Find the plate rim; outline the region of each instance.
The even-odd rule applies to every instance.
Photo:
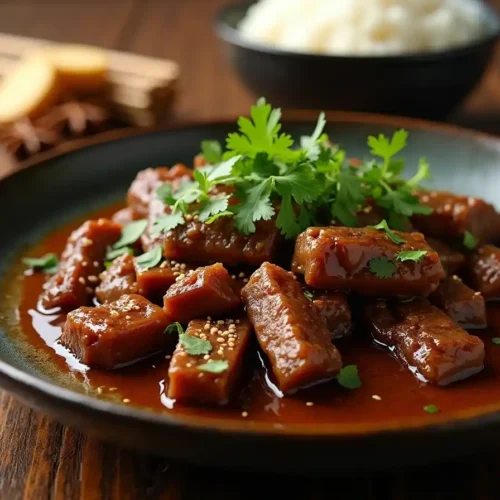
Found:
[[[318,425],[288,424],[280,426],[267,422],[216,418],[204,419],[189,415],[176,416],[168,413],[156,413],[150,410],[136,408],[86,395],[64,387],[15,367],[0,359],[0,386],[22,386],[22,390],[6,390],[24,400],[19,394],[30,393],[48,398],[54,403],[69,404],[81,410],[95,412],[107,417],[131,420],[141,424],[151,424],[181,430],[208,433],[212,435],[227,435],[250,438],[262,437],[278,439],[322,439],[345,440],[379,438],[386,436],[403,435],[410,437],[427,436],[435,434],[454,434],[485,426],[500,425],[500,407],[496,411],[466,416],[422,424],[399,426],[397,421],[382,428],[366,429],[366,424],[351,425],[348,432],[332,432],[332,423]],[[130,128],[110,131],[95,136],[74,141],[65,146],[55,148],[41,155],[34,161],[0,179],[0,189],[16,177],[26,175],[33,168],[42,168],[52,160],[87,148],[158,133],[166,133],[199,127],[236,125],[236,118],[224,118],[219,120],[205,119],[175,123],[167,127]],[[429,131],[454,136],[466,136],[472,139],[483,141],[500,152],[500,138],[490,134],[450,124],[399,116],[343,111],[328,111],[326,115],[328,124],[343,123],[387,126]],[[291,110],[283,113],[283,122],[294,123],[315,122],[319,112],[311,110]]]

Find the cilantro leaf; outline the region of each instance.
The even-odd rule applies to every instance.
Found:
[[[213,346],[210,342],[188,334],[182,333],[179,337],[180,344],[184,347],[186,353],[190,355],[203,355],[207,354],[212,351]]]
[[[425,412],[429,413],[434,414],[439,412],[439,408],[435,405],[427,405],[423,408]]]
[[[415,214],[419,214],[428,215],[432,213],[434,209],[420,204],[419,200],[406,189],[400,189],[396,191],[391,191],[388,193],[377,202],[380,206],[404,216],[409,217]]]
[[[321,112],[318,118],[317,124],[315,129],[313,133],[310,137],[304,136],[301,139],[301,146],[305,154],[309,159],[313,160],[317,159],[320,153],[320,149],[318,145],[321,135],[326,125],[325,113]]]
[[[339,384],[343,387],[349,389],[356,389],[362,386],[361,380],[358,373],[358,369],[356,365],[347,365],[341,369],[339,373],[336,378]]]
[[[399,245],[403,244],[405,240],[393,232],[389,227],[386,220],[384,218],[379,224],[372,226],[367,226],[370,228],[378,230],[383,230],[391,241]]]
[[[392,277],[395,273],[397,269],[396,265],[391,261],[383,257],[377,257],[369,260],[369,268],[372,273],[375,274],[377,278],[383,279],[387,279]]]
[[[128,246],[136,242],[140,238],[147,226],[149,222],[145,219],[141,219],[130,223],[125,226],[122,230],[120,239],[112,246],[113,249],[117,249]]]
[[[496,337],[492,338],[492,340],[493,344],[498,345],[500,345],[500,339],[499,337]]]
[[[106,255],[106,261],[112,261],[121,256],[125,254],[134,255],[134,252],[132,248],[128,247],[124,247],[116,249],[114,249],[110,247],[108,247]]]
[[[198,365],[197,369],[204,372],[212,373],[217,374],[226,371],[229,367],[228,361],[224,360],[211,360],[206,363]]]
[[[179,212],[175,212],[170,214],[166,214],[160,217],[154,221],[153,226],[152,233],[151,231],[152,236],[157,236],[162,233],[168,232],[176,227],[185,223],[185,220],[183,214]]]
[[[368,139],[368,144],[373,155],[381,157],[388,164],[390,159],[406,147],[408,135],[408,132],[404,130],[398,130],[393,135],[391,141],[384,135],[380,133],[378,137],[370,136]]]
[[[179,322],[174,322],[167,326],[167,327],[164,333],[167,334],[174,334],[176,333],[180,335],[184,334],[184,330],[182,326]]]
[[[234,165],[240,160],[241,156],[239,155],[228,159],[223,162],[218,164],[208,171],[207,177],[210,182],[211,186],[216,184],[219,181],[231,175]]]
[[[396,260],[398,260],[402,262],[408,261],[419,262],[428,252],[425,250],[417,250],[413,251],[409,250],[411,251],[405,251],[399,252],[396,256]]]
[[[335,202],[332,208],[332,216],[339,219],[344,225],[350,227],[354,226],[358,223],[358,219],[355,214],[364,203],[365,199],[362,188],[361,180],[357,177],[350,175],[346,172],[340,174],[338,179],[337,194]]]
[[[292,151],[293,141],[290,135],[286,134],[279,134],[281,126],[279,123],[281,112],[277,110],[272,111],[270,104],[266,103],[264,99],[259,99],[256,105],[251,107],[251,119],[244,117],[238,118],[238,123],[240,134],[236,133],[230,133],[226,141],[227,149],[234,154],[238,154],[254,158],[259,153],[265,152],[269,157],[287,161],[298,158],[300,152]]]
[[[296,215],[293,209],[291,201],[290,196],[283,197],[279,213],[277,218],[276,223],[282,234],[287,238],[292,238],[296,236],[301,232],[301,228],[297,221]]]
[[[302,166],[293,171],[280,176],[274,176],[277,190],[282,196],[292,196],[297,203],[301,204],[305,202],[311,202],[317,199],[318,195],[321,190],[321,186],[314,176],[314,173],[310,167]]]
[[[40,270],[46,274],[53,274],[57,272],[58,268],[59,261],[57,255],[54,253],[49,253],[39,258],[31,257],[27,257],[22,259],[23,263],[31,268]]]
[[[414,186],[418,186],[422,181],[431,177],[430,171],[430,167],[425,157],[421,157],[419,161],[418,170],[416,174],[412,178],[407,181],[407,184]]]
[[[156,193],[157,198],[163,202],[166,205],[170,206],[175,204],[176,200],[173,191],[172,184],[167,182],[162,184],[157,188]]]
[[[312,302],[314,298],[312,293],[308,290],[304,290],[303,293],[303,294],[306,298],[308,300]]]
[[[215,164],[219,163],[222,159],[222,147],[219,141],[209,140],[205,140],[201,142],[201,151],[206,161],[211,164]]]
[[[222,196],[224,197],[211,198],[204,202],[200,209],[199,215],[199,219],[201,222],[205,222],[212,216],[226,211],[228,204],[229,196]]]
[[[245,198],[242,204],[236,206],[235,224],[238,230],[244,234],[254,233],[256,228],[254,222],[260,220],[270,220],[275,212],[270,200],[271,192],[273,185],[273,179],[269,178],[250,188],[245,194]]]
[[[474,250],[477,246],[477,241],[475,237],[469,231],[465,231],[463,239],[463,245],[466,249],[470,250]]]
[[[157,266],[162,259],[163,249],[161,245],[155,246],[149,251],[135,258],[135,261],[138,267],[142,269],[148,269]]]

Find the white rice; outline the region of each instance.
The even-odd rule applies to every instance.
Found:
[[[251,7],[239,27],[242,36],[249,41],[291,51],[338,55],[381,55],[437,51],[464,45],[483,36],[487,22],[484,9],[480,3],[474,0],[261,0]]]

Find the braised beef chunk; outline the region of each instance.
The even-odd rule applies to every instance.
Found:
[[[119,299],[123,294],[134,294],[138,293],[138,287],[136,279],[136,274],[134,264],[134,257],[129,254],[124,254],[113,261],[108,269],[102,272],[99,277],[101,281],[95,291],[96,296],[101,303],[108,302],[112,302]]]
[[[142,239],[144,248],[148,249],[157,244],[162,244],[165,258],[189,262],[220,262],[226,265],[233,266],[247,264],[257,266],[263,262],[272,259],[278,247],[281,238],[274,220],[266,221],[260,221],[256,223],[256,232],[248,235],[241,234],[235,227],[231,217],[223,217],[210,224],[201,223],[195,217],[191,217],[183,224],[166,233],[156,237],[151,235],[151,229],[155,220],[165,213],[165,206],[158,200],[154,200],[150,208],[150,225]]]
[[[130,223],[134,221],[133,213],[131,208],[127,207],[127,208],[122,209],[114,213],[112,217],[112,221],[122,225],[123,226],[125,226]]]
[[[119,240],[122,226],[106,219],[99,219],[87,221],[71,234],[62,255],[58,272],[44,285],[44,291],[41,296],[41,305],[48,309],[60,307],[66,310],[70,310],[89,303],[94,293],[94,289],[99,280],[98,276],[105,267],[103,262],[107,247]]]
[[[466,286],[458,276],[454,275],[443,280],[436,291],[431,294],[430,298],[431,302],[441,309],[454,321],[463,328],[483,328],[487,326],[485,302],[480,292],[477,292]]]
[[[429,215],[413,215],[412,220],[416,227],[427,235],[442,239],[449,239],[460,241],[467,230],[479,240],[486,242],[494,241],[500,238],[500,216],[492,205],[481,199],[440,191],[421,191],[416,194],[421,204],[432,208],[433,212]]]
[[[179,264],[172,266],[165,260],[161,265],[153,268],[146,269],[136,266],[137,281],[140,293],[154,302],[161,302],[165,294],[172,284],[175,283],[176,277],[180,275],[182,271]]]
[[[447,275],[453,275],[458,273],[464,265],[465,261],[465,256],[440,240],[430,237],[426,237],[427,243],[438,253],[443,267]]]
[[[112,369],[135,361],[160,351],[172,341],[172,337],[164,333],[169,323],[167,317],[162,309],[141,296],[132,294],[123,296],[117,301],[92,308],[88,307],[82,307],[68,314],[61,338],[62,344],[72,351],[81,362],[94,368]]]
[[[220,321],[200,320],[190,320],[185,336],[193,337],[207,341],[205,353],[197,355],[189,354],[189,350],[182,341],[184,336],[182,336],[173,355],[168,372],[169,376],[168,397],[183,402],[194,404],[224,404],[229,401],[232,390],[240,376],[246,351],[248,347],[251,334],[251,325],[247,318],[241,317],[236,320],[224,320],[221,326]]]
[[[388,347],[420,378],[433,384],[444,385],[466,378],[482,370],[484,359],[484,343],[477,337],[469,334],[457,325],[443,312],[424,299],[415,299],[411,301],[397,303],[390,306],[384,301],[373,301],[365,305],[365,318],[375,340]]]
[[[176,281],[168,290],[164,298],[164,308],[171,321],[177,321],[181,323],[186,323],[193,319],[202,317],[223,315],[239,306],[242,301],[233,286],[233,280],[222,264],[218,263],[206,267],[202,267],[179,276]]]
[[[500,248],[490,245],[479,245],[467,258],[467,269],[466,271],[469,283],[475,290],[479,291],[486,300],[496,299],[500,299]]]
[[[313,288],[354,291],[362,295],[381,296],[426,296],[438,287],[439,282],[445,275],[437,253],[428,246],[422,234],[418,233],[394,233],[405,241],[400,245],[393,242],[385,232],[369,228],[360,229],[343,227],[311,227],[297,237],[292,266],[293,271],[304,275],[305,282]],[[398,260],[398,256],[402,251],[426,251],[418,262]]]
[[[138,219],[147,218],[149,210],[149,203],[156,195],[156,190],[163,182],[172,182],[174,187],[179,185],[184,180],[191,180],[193,175],[191,170],[183,165],[179,164],[171,168],[165,167],[149,168],[138,173],[128,192],[127,199],[128,207],[132,210],[133,218]]]
[[[304,296],[301,285],[295,280],[292,274],[277,266],[269,263],[264,263],[251,277],[248,284],[242,289],[242,294],[249,318],[253,325],[260,346],[269,359],[280,389],[285,393],[290,393],[309,385],[333,378],[338,373],[342,366],[341,356],[331,341],[331,334],[316,307]]]
[[[312,302],[326,322],[328,328],[331,333],[333,338],[339,338],[350,334],[352,330],[352,326],[351,311],[346,297],[340,294],[326,292],[328,293],[315,293]]]

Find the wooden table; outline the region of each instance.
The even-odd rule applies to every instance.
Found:
[[[251,499],[266,496],[270,484],[276,484],[282,498],[322,499],[344,497],[368,499],[475,498],[493,499],[500,497],[500,463],[496,454],[484,455],[437,467],[422,468],[346,478],[311,479],[295,477],[264,476],[246,472],[217,471],[187,466],[125,450],[89,438],[23,406],[5,393],[0,393],[0,498],[5,500],[28,499],[86,500],[103,499]],[[154,56],[173,58],[181,64],[182,74],[181,92],[173,114],[174,120],[210,119],[246,113],[254,99],[240,84],[226,64],[210,23],[223,0],[80,0],[57,1],[41,0],[0,0],[0,31],[55,40],[87,43]],[[500,52],[480,87],[452,121],[500,134]]]

